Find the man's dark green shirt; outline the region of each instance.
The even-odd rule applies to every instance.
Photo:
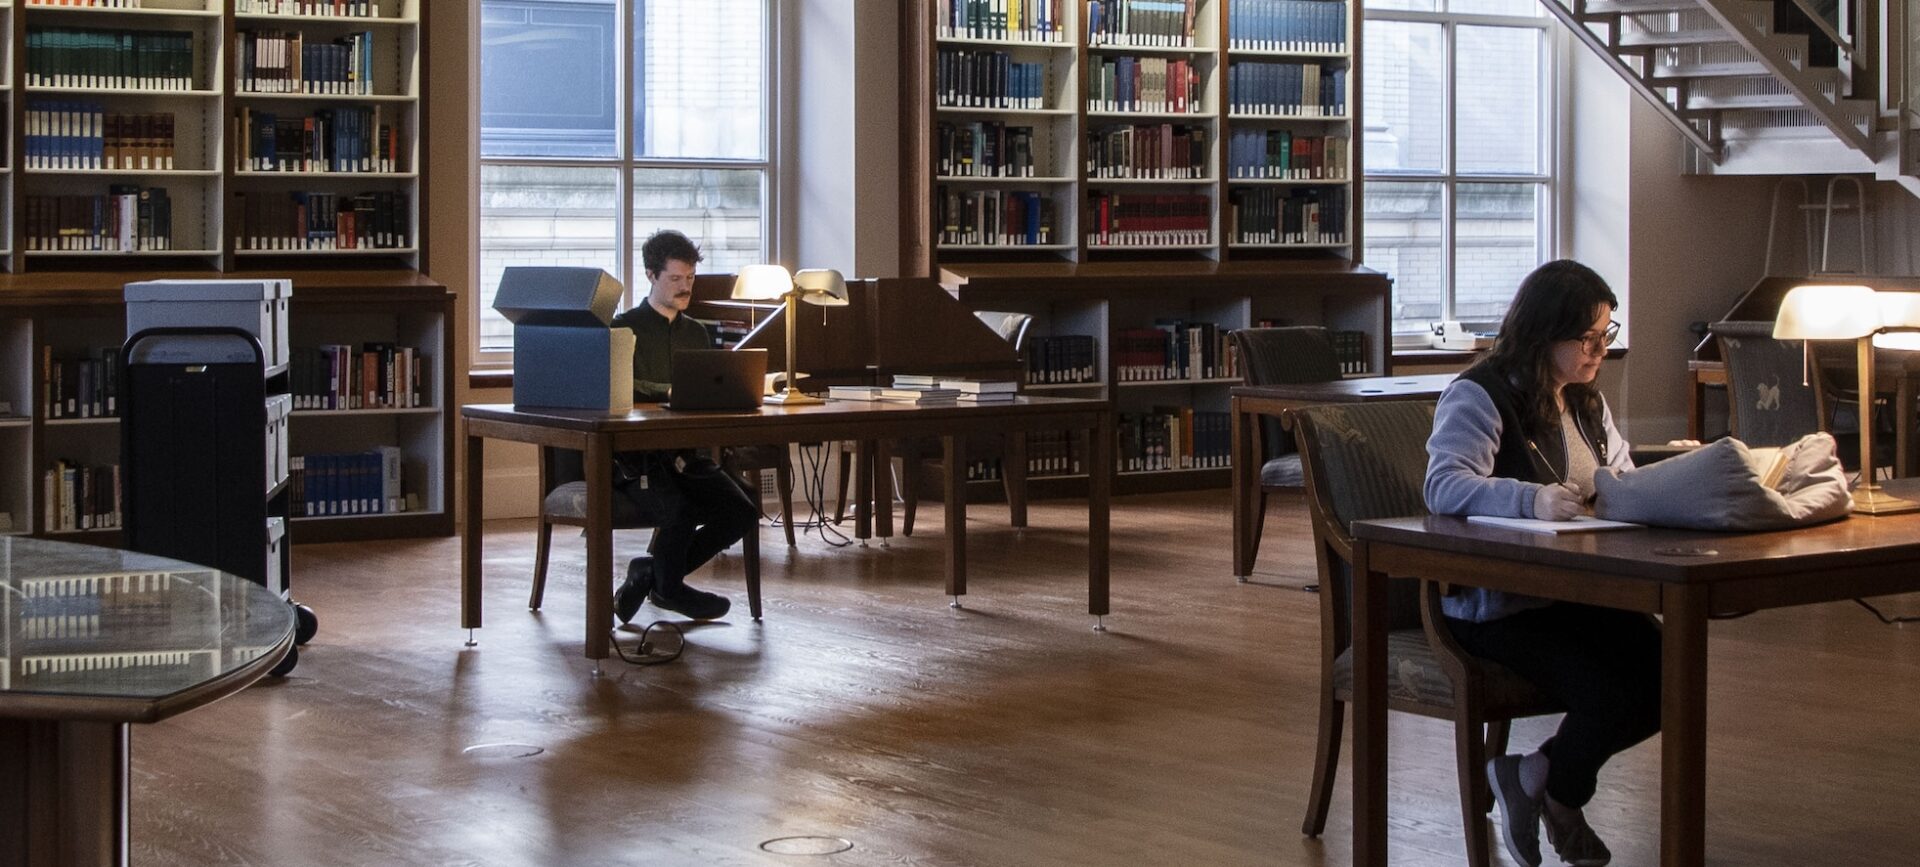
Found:
[[[705,325],[683,313],[669,321],[642,297],[639,304],[615,317],[612,326],[625,327],[635,333],[635,349],[633,359],[634,398],[639,401],[658,402],[667,400],[671,379],[672,353],[679,350],[700,350],[714,348]]]

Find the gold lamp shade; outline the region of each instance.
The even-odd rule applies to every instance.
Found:
[[[785,296],[794,286],[793,281],[785,267],[775,264],[756,264],[744,266],[737,275],[731,291],[731,297],[736,300],[776,300]]]
[[[848,288],[842,273],[833,269],[803,269],[793,274],[792,283],[795,290],[800,293],[801,300],[814,305],[828,307],[846,306],[850,305]]]

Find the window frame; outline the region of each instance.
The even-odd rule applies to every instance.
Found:
[[[1458,186],[1465,184],[1534,184],[1541,190],[1536,207],[1536,246],[1543,262],[1561,255],[1567,204],[1562,189],[1570,167],[1566,152],[1569,86],[1565,29],[1551,15],[1521,16],[1466,12],[1363,8],[1361,27],[1362,57],[1368,56],[1364,42],[1365,22],[1384,21],[1439,25],[1442,29],[1440,68],[1446,103],[1441,113],[1444,130],[1443,161],[1440,171],[1418,170],[1375,171],[1366,166],[1363,152],[1362,178],[1364,186],[1379,183],[1439,183],[1443,211],[1441,217],[1442,320],[1454,320],[1457,292]],[[1540,115],[1536,120],[1540,137],[1535,174],[1459,172],[1458,158],[1458,29],[1463,26],[1531,28],[1540,31]],[[1425,348],[1426,329],[1401,328],[1390,331],[1396,348]],[[1493,331],[1500,323],[1474,320],[1467,326]],[[1357,252],[1365,265],[1365,247]]]
[[[615,128],[616,156],[609,158],[587,157],[524,157],[486,156],[478,143],[484,133],[478,120],[485,96],[475,85],[476,187],[488,166],[611,169],[616,172],[615,237],[615,276],[624,285],[623,308],[635,303],[639,245],[644,239],[634,237],[634,177],[637,171],[660,168],[682,169],[757,170],[761,176],[760,217],[769,262],[784,246],[776,180],[781,154],[780,127],[789,89],[782,86],[786,36],[789,32],[787,4],[776,0],[760,0],[767,49],[762,58],[764,119],[761,130],[760,159],[729,158],[641,157],[635,154],[635,139],[641,128],[634,102],[634,71],[643,60],[635,29],[649,0],[614,0],[618,25],[615,79],[615,100],[620,119]],[[467,305],[468,363],[473,371],[507,371],[514,363],[511,349],[485,349],[481,341],[482,287],[476,286]],[[483,273],[484,238],[476,231],[474,245],[475,275]],[[481,28],[474,28],[475,67],[482,61]],[[480,0],[475,13],[484,13],[484,0]],[[484,217],[476,208],[475,223]]]

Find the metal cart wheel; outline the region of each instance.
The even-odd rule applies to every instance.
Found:
[[[310,607],[297,603],[293,605],[296,620],[295,641],[296,646],[304,646],[314,637],[318,630],[317,616]]]
[[[299,652],[298,646],[289,647],[287,654],[280,663],[270,670],[269,675],[275,677],[283,677],[292,671],[298,664]]]

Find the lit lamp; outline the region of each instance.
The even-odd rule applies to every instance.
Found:
[[[1860,410],[1860,480],[1853,492],[1854,512],[1872,515],[1890,514],[1920,509],[1919,503],[1890,496],[1876,483],[1872,444],[1872,405],[1874,398],[1874,336],[1886,326],[1880,295],[1867,286],[1814,284],[1794,287],[1783,300],[1776,321],[1773,338],[1785,340],[1856,340]]]
[[[796,342],[796,325],[799,301],[821,306],[848,306],[848,291],[842,274],[832,269],[806,269],[790,275],[786,268],[780,265],[762,264],[744,266],[737,275],[730,297],[739,300],[784,300],[786,363],[784,382],[779,392],[765,399],[765,403],[780,405],[795,405],[823,403],[823,399],[803,394],[797,387]]]

